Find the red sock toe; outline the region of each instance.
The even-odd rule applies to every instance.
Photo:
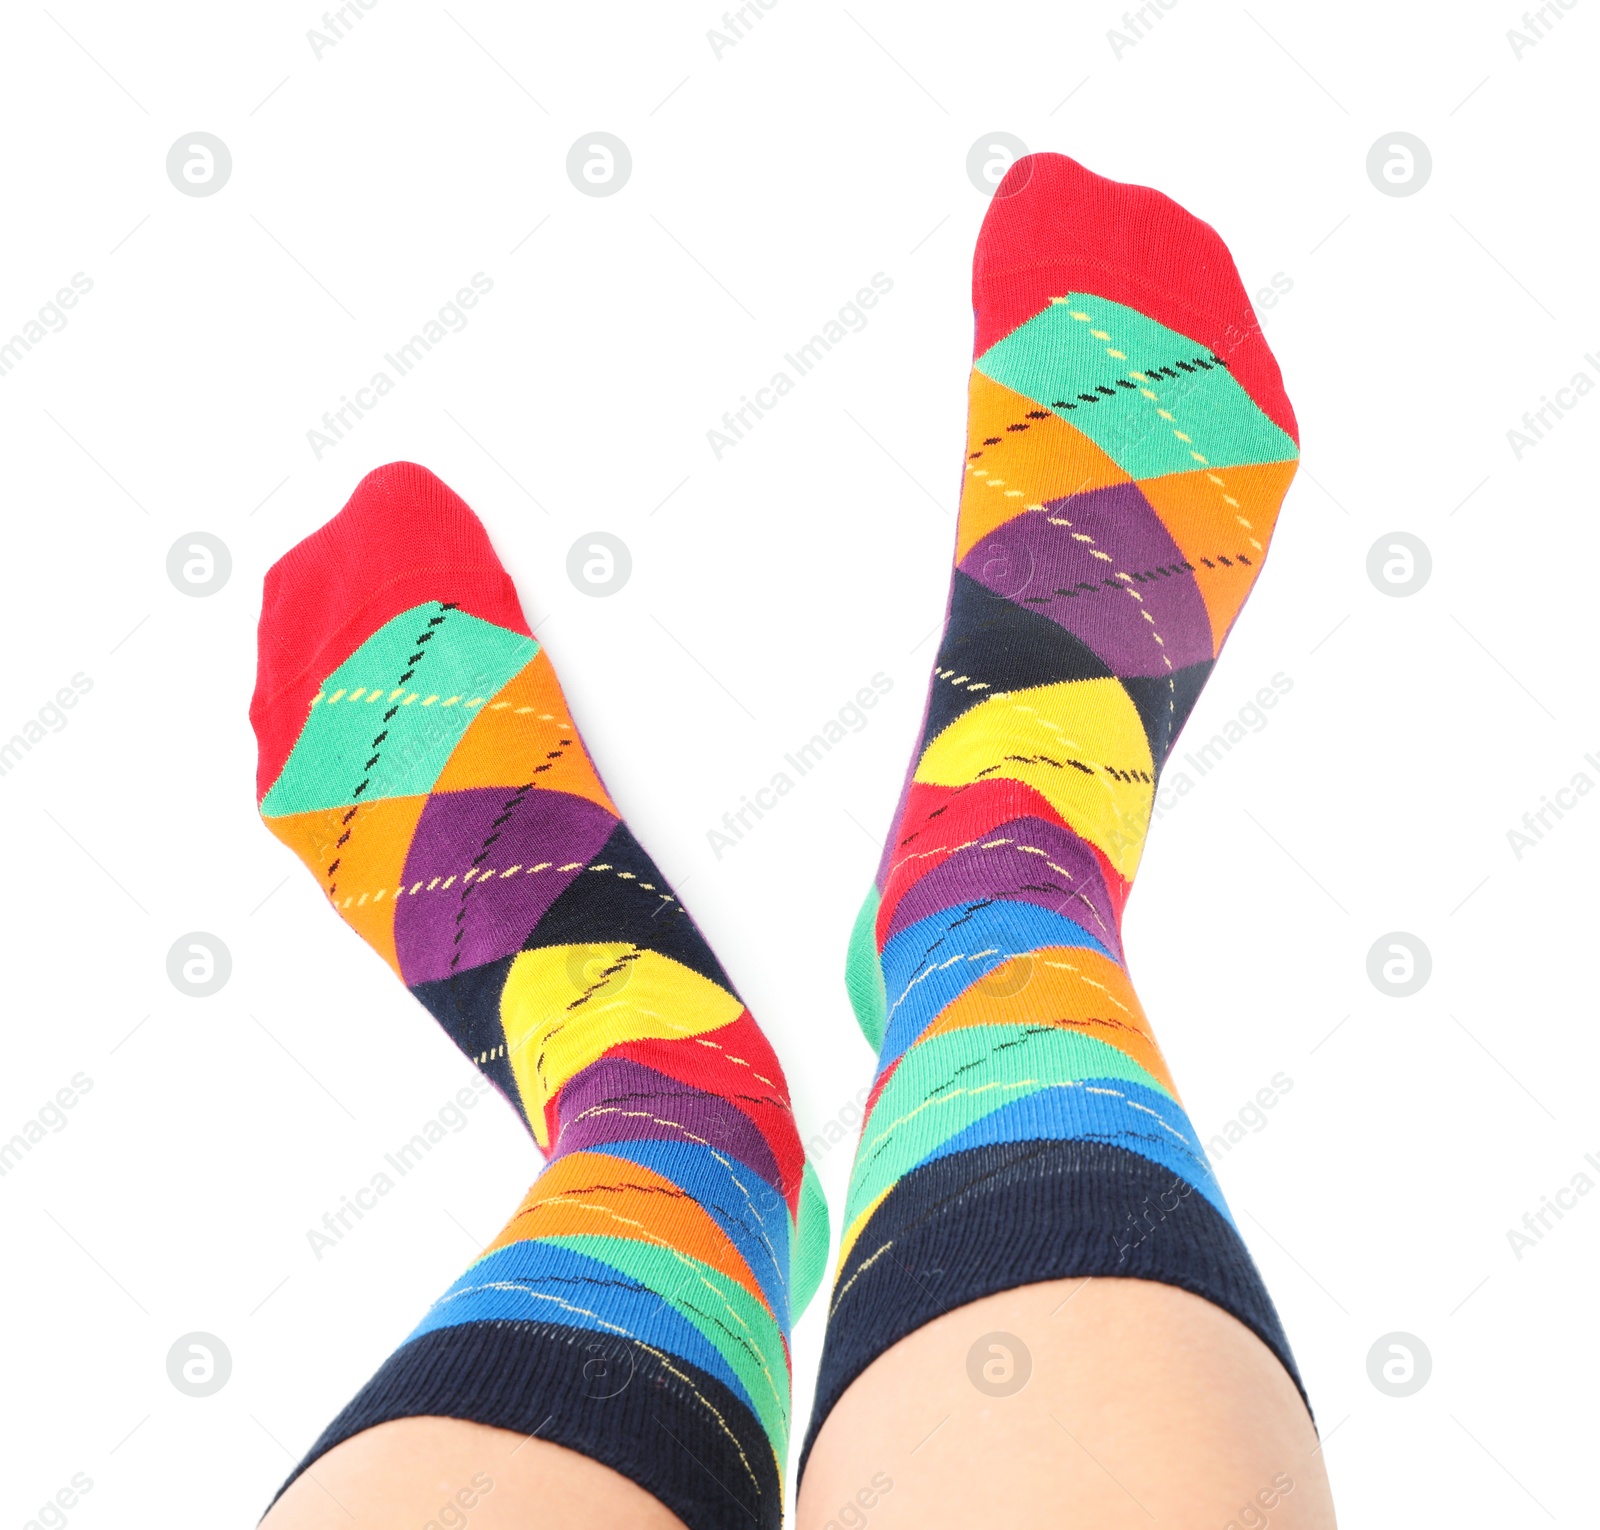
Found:
[[[998,188],[980,234],[974,262],[973,299],[977,324],[975,355],[983,352],[1060,296],[1076,290],[1122,303],[1211,349],[1271,420],[1298,442],[1297,424],[1280,376],[1227,247],[1215,230],[1157,190],[1102,178],[1063,154],[1039,153],[1016,160]]]
[[[341,512],[274,565],[265,576],[259,634],[258,678],[249,714],[259,743],[257,801],[264,797],[293,749],[320,681],[339,661],[395,616],[429,599],[447,599],[474,615],[519,633],[530,634],[512,583],[496,558],[483,526],[467,504],[430,471],[414,463],[397,461],[366,474]]]

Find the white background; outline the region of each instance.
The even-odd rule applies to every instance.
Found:
[[[6,618],[0,738],[82,671],[94,689],[0,784],[7,1015],[0,1137],[19,1129],[79,1070],[94,1087],[0,1185],[5,1232],[2,1525],[22,1524],[77,1471],[95,1483],[68,1519],[84,1526],[249,1524],[301,1451],[510,1213],[539,1164],[512,1112],[493,1099],[320,1262],[305,1236],[473,1073],[255,817],[249,704],[261,573],[382,462],[406,456],[438,471],[484,518],[618,801],[706,930],[784,1059],[808,1138],[848,1104],[871,1070],[839,981],[846,938],[913,746],[952,547],[970,341],[969,255],[986,204],[964,170],[969,146],[997,129],[1169,193],[1221,230],[1252,293],[1281,273],[1293,287],[1262,319],[1301,421],[1305,456],[1265,573],[1184,739],[1192,749],[1281,670],[1294,686],[1270,719],[1156,825],[1127,922],[1132,970],[1204,1138],[1282,1070],[1294,1088],[1216,1168],[1282,1312],[1318,1412],[1347,1525],[1588,1523],[1600,1196],[1587,1197],[1518,1261],[1506,1233],[1600,1153],[1592,1103],[1595,797],[1516,860],[1505,833],[1600,750],[1592,683],[1594,397],[1516,460],[1505,433],[1600,351],[1593,254],[1595,6],[1577,2],[1552,38],[1513,55],[1513,4],[1176,5],[1118,57],[1114,5],[779,4],[718,59],[709,3],[556,7],[380,0],[351,35],[315,59],[313,6],[59,3],[5,19],[2,340],[81,270],[94,290],[0,382]],[[895,682],[887,702],[738,847],[715,860],[706,833],[879,670]],[[494,289],[451,337],[320,462],[305,433],[478,270]],[[894,289],[849,339],[720,462],[705,432],[878,271]],[[631,146],[633,178],[610,199],[580,196],[564,174],[568,146],[597,129]],[[586,598],[565,577],[567,548],[597,528],[629,544],[633,578],[611,599]],[[182,997],[164,973],[171,942],[192,929],[222,938],[235,969],[215,998]],[[1374,139],[1400,128],[1427,142],[1435,169],[1417,196],[1380,196],[1364,170]],[[163,169],[170,144],[197,129],[225,140],[235,168],[215,197],[179,196]],[[1386,998],[1366,978],[1368,947],[1395,929],[1427,943],[1434,975],[1415,998]],[[213,1398],[180,1395],[164,1371],[171,1342],[194,1329],[222,1337],[235,1369]],[[169,546],[202,529],[232,550],[232,579],[209,599],[181,595],[164,572]],[[1395,529],[1423,539],[1435,568],[1419,594],[1389,599],[1366,576],[1368,547]],[[1368,1382],[1367,1350],[1394,1329],[1420,1336],[1434,1358],[1428,1386],[1396,1400]],[[797,1329],[797,1420],[806,1419],[823,1303]],[[837,1206],[849,1170],[844,1147],[818,1164]]]

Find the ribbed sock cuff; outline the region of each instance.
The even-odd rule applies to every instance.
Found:
[[[1209,1300],[1249,1327],[1276,1355],[1305,1397],[1284,1331],[1252,1258],[1233,1226],[1193,1187],[1155,1163],[1123,1148],[1088,1141],[1024,1141],[949,1154],[906,1174],[872,1216],[841,1267],[829,1321],[813,1413],[799,1465],[802,1473],[820,1427],[845,1390],[883,1352],[933,1319],[970,1302],[1020,1286],[1082,1276],[1137,1278],[1173,1285]]]
[[[487,1321],[434,1330],[402,1346],[320,1436],[277,1495],[334,1446],[378,1424],[407,1417],[436,1416],[482,1423],[559,1444],[607,1465],[649,1491],[693,1530],[780,1530],[783,1490],[770,1443],[748,1408],[720,1381],[678,1357],[667,1356],[636,1342],[563,1325]]]

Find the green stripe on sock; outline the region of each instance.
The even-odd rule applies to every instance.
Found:
[[[399,615],[371,636],[327,678],[285,768],[260,808],[267,818],[332,808],[380,798],[419,795],[430,790],[478,710],[538,653],[537,641],[432,601]]]
[[[1086,1079],[1118,1079],[1167,1095],[1165,1087],[1121,1049],[1072,1030],[1034,1025],[966,1027],[919,1042],[904,1055],[875,1105],[864,1132],[844,1212],[846,1228],[874,1198],[943,1143],[991,1113],[1034,1091]]]
[[[784,1350],[782,1335],[766,1306],[738,1283],[690,1255],[637,1239],[580,1234],[540,1240],[604,1262],[662,1297],[717,1348],[745,1388],[769,1437],[782,1446],[788,1439],[789,1377],[782,1361]],[[761,1357],[771,1357],[779,1368],[769,1372]]]
[[[808,1305],[819,1287],[826,1269],[830,1243],[828,1213],[824,1192],[812,1163],[807,1159],[804,1166],[800,1205],[791,1253],[791,1328]]]
[[[874,885],[859,911],[851,934],[846,964],[845,983],[857,1022],[870,1045],[876,1050],[881,1044],[887,1018],[887,996],[876,944],[875,928],[882,896]]]
[[[1297,459],[1296,443],[1265,415],[1208,348],[1115,301],[1075,293],[1054,303],[978,357],[975,368],[991,379],[1051,409],[1089,437],[1135,479],[1241,464]],[[1156,372],[1165,366],[1174,376]]]

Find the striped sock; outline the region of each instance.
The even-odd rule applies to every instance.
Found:
[[[266,578],[253,720],[260,745],[258,789],[267,826],[302,857],[344,919],[383,957],[468,1056],[516,1106],[549,1161],[514,1217],[309,1451],[302,1469],[341,1441],[386,1420],[435,1414],[531,1433],[602,1461],[651,1491],[693,1530],[779,1525],[790,1408],[789,1325],[818,1283],[827,1248],[826,1211],[801,1149],[780,1064],[699,931],[621,820],[574,728],[548,656],[531,636],[512,587],[471,509],[426,470],[401,462],[368,475],[341,514],[278,562]]]
[[[1060,155],[1021,159],[999,187],[977,246],[973,281],[977,331],[955,574],[921,740],[872,891],[853,934],[847,980],[861,1027],[880,1054],[852,1178],[810,1441],[845,1388],[884,1350],[942,1312],[1015,1286],[1073,1276],[1128,1276],[1169,1283],[1211,1299],[1253,1329],[1296,1374],[1280,1324],[1184,1110],[1126,972],[1119,920],[1141,854],[1159,771],[1257,574],[1298,454],[1294,416],[1228,252],[1216,233],[1156,191],[1106,181]]]

